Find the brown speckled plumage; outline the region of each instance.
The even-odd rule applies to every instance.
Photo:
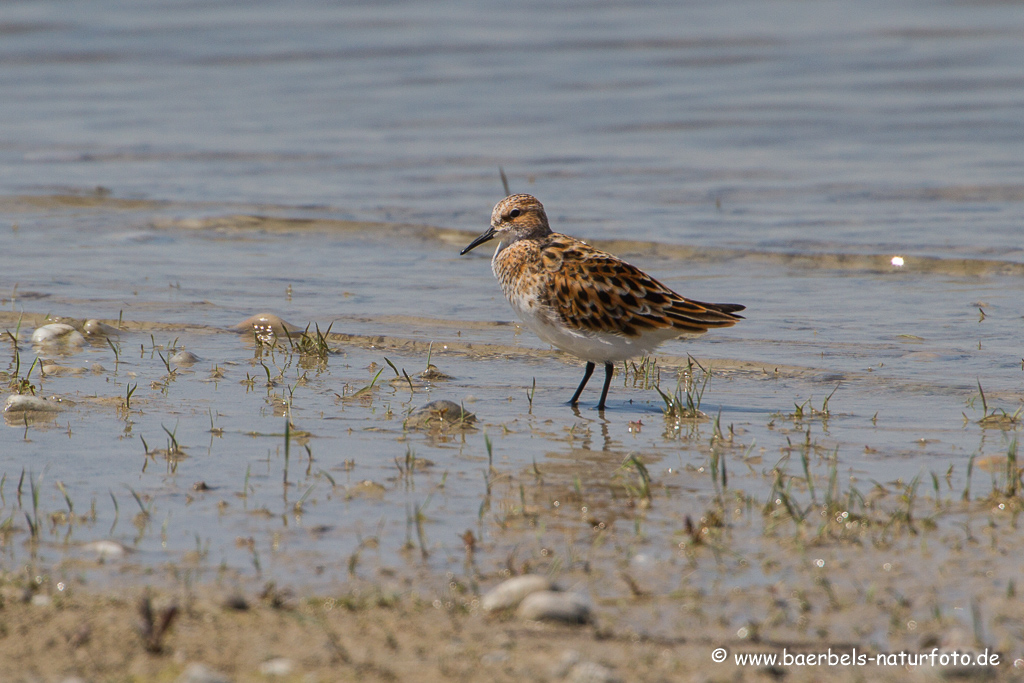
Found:
[[[597,362],[606,364],[606,384],[599,407],[603,408],[613,362],[649,353],[666,340],[682,335],[703,333],[710,328],[731,326],[743,318],[735,313],[744,309],[743,305],[706,303],[684,298],[634,266],[570,236],[551,232],[542,204],[531,195],[521,194],[504,198],[493,210],[490,229],[465,248],[462,254],[493,238],[501,240],[492,260],[492,269],[505,295],[524,323],[544,340],[589,362],[586,375],[572,400],[574,404]]]
[[[507,298],[536,298],[538,305],[551,309],[561,324],[586,332],[615,333],[630,337],[641,335],[647,330],[674,329],[680,334],[699,334],[710,328],[733,326],[741,317],[734,314],[743,307],[731,304],[712,304],[691,300],[679,295],[636,267],[574,238],[555,232],[539,240],[519,240],[498,253],[494,263],[495,273]]]

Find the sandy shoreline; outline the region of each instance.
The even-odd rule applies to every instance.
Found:
[[[190,592],[76,590],[61,596],[22,595],[9,584],[4,590],[0,652],[8,681],[112,680],[135,681],[323,681],[346,680],[387,681],[654,681],[777,680],[783,674],[787,680],[933,680],[951,675],[1011,681],[1017,673],[1011,661],[993,667],[821,666],[736,665],[734,654],[768,653],[797,655],[865,653],[863,647],[811,637],[786,641],[746,642],[716,624],[711,613],[675,638],[646,638],[606,623],[578,626],[525,622],[508,616],[488,617],[471,608],[436,606],[429,599],[390,595],[371,590],[330,597],[283,593],[245,595],[208,586]],[[147,646],[139,605],[148,596],[157,619],[173,603],[178,612],[166,634]],[[721,664],[711,661],[717,647],[725,647],[729,658]],[[934,650],[926,644],[907,648],[909,653]]]

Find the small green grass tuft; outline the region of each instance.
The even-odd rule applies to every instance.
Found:
[[[665,403],[663,411],[667,418],[698,420],[703,420],[709,417],[700,410],[704,393],[712,375],[711,371],[701,365],[689,355],[686,369],[680,372],[674,393],[670,395],[661,390],[660,386],[654,387]]]
[[[636,454],[630,454],[624,460],[619,469],[624,472],[633,471],[636,475],[636,482],[625,479],[625,487],[628,495],[632,498],[640,501],[642,505],[649,506],[652,499],[651,486],[651,477],[648,468]]]
[[[332,352],[327,339],[333,326],[333,321],[324,333],[320,331],[318,324],[314,324],[314,330],[311,335],[308,325],[298,338],[294,338],[285,330],[290,347],[293,353],[297,353],[301,356],[300,364],[304,365],[321,367],[326,366],[328,359]]]
[[[984,428],[993,428],[1005,430],[1013,429],[1021,424],[1021,416],[1024,411],[1024,404],[1011,414],[1002,408],[993,408],[990,413],[988,406],[986,397],[979,379],[977,383],[984,416],[976,422]],[[968,400],[968,405],[973,407],[975,398]]]
[[[645,356],[640,359],[639,364],[635,361],[624,361],[624,384],[628,384],[632,376],[632,386],[647,390],[658,387],[661,379],[661,370],[657,363],[657,359],[651,357]]]

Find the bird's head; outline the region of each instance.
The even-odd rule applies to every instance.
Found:
[[[536,239],[551,233],[544,207],[536,198],[528,194],[515,194],[507,197],[499,202],[493,209],[489,229],[469,244],[459,255],[464,255],[476,247],[495,238],[499,239],[502,244],[506,246],[520,239]]]

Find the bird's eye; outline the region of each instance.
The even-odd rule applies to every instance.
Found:
[[[511,210],[508,214],[509,219],[510,218],[515,218],[520,217],[521,213],[520,209],[516,208]]]

